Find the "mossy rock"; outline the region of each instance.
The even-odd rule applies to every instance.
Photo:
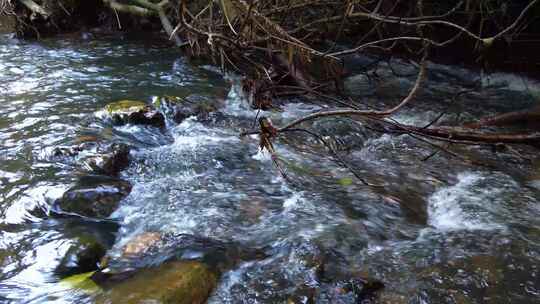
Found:
[[[107,104],[105,108],[108,113],[112,115],[113,114],[127,114],[143,110],[148,106],[145,102],[141,101],[133,100],[121,100]]]
[[[122,282],[115,285],[109,290],[96,299],[96,303],[124,303],[128,304],[143,303],[161,303],[192,304],[205,303],[213,290],[217,284],[217,275],[213,272],[204,264],[194,261],[181,261],[179,262],[171,262],[163,264],[159,267],[143,269],[132,277]]]
[[[89,272],[85,273],[73,275],[61,280],[59,283],[63,288],[72,289],[76,290],[81,291],[87,294],[95,294],[102,290],[97,284],[93,282],[90,278],[95,272]]]
[[[135,125],[149,125],[161,128],[165,128],[165,118],[163,114],[144,102],[133,100],[121,100],[119,101],[113,102],[106,105],[105,110],[110,116],[114,125],[134,124]]]

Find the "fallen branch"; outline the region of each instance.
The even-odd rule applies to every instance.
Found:
[[[498,115],[481,119],[477,122],[471,123],[464,125],[464,127],[473,129],[485,127],[490,126],[504,126],[525,124],[536,125],[536,127],[540,127],[540,107],[536,107],[538,108],[519,111],[517,111]]]

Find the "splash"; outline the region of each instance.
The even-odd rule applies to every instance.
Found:
[[[491,188],[480,190],[481,182],[485,179],[482,175],[474,173],[462,173],[458,175],[458,183],[435,192],[428,200],[428,213],[429,217],[428,222],[431,226],[439,230],[445,231],[462,230],[490,230],[504,228],[499,224],[494,222],[490,215],[489,210],[496,203],[490,198],[502,194],[500,189]]]

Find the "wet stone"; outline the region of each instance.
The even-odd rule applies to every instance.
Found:
[[[129,145],[122,143],[116,143],[108,144],[102,143],[95,141],[97,142],[85,142],[77,145],[64,147],[66,146],[55,147],[52,153],[52,157],[57,160],[59,160],[78,163],[83,168],[93,173],[111,176],[116,176],[129,165],[129,153],[131,148]]]
[[[116,176],[123,170],[128,167],[129,163],[129,156],[130,148],[128,145],[121,143],[116,143],[109,145],[102,149],[98,149],[97,155],[89,158],[85,162],[88,167],[93,171],[99,174],[103,174],[111,176]]]
[[[242,261],[266,258],[262,251],[248,248],[241,248],[239,244],[223,242],[208,238],[183,234],[177,235],[154,232],[146,232],[135,236],[118,250],[113,249],[102,261],[100,268],[93,276],[93,280],[102,286],[111,286],[132,277],[141,271],[141,269],[152,268],[162,264],[187,260],[201,262],[216,273],[222,273],[233,268]]]
[[[190,117],[196,117],[203,120],[208,119],[211,113],[216,111],[219,107],[219,103],[217,101],[211,100],[202,96],[194,96],[196,95],[183,98],[174,96],[164,96],[156,98],[154,102],[155,105],[160,108],[166,113],[171,116],[176,123],[180,123]]]
[[[165,117],[161,113],[145,103],[141,101],[127,100],[121,100],[115,102],[109,103],[105,108],[114,125],[123,125],[127,124],[144,125],[148,125],[160,128],[164,128],[166,126],[165,121]]]
[[[161,234],[157,232],[146,232],[136,236],[132,239],[123,247],[122,254],[123,257],[131,257],[143,255],[146,251],[150,249],[159,245],[158,243],[162,240]]]
[[[102,295],[96,299],[96,303],[163,303],[194,304],[205,303],[213,290],[217,284],[217,274],[212,271],[205,264],[195,261],[182,261],[178,262],[169,262],[154,268],[145,268],[126,280],[114,285]]]
[[[116,210],[121,199],[127,196],[131,190],[131,186],[129,182],[123,180],[111,178],[104,176],[87,176],[80,179],[77,184],[64,193],[64,194],[55,204],[63,213],[71,213],[87,217],[100,218],[107,218]]]

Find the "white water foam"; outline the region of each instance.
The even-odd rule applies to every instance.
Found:
[[[303,193],[301,192],[294,192],[292,196],[284,200],[283,205],[284,211],[287,212],[292,210],[296,208],[303,199]]]
[[[482,187],[477,184],[485,178],[479,174],[466,172],[458,175],[458,183],[452,186],[446,187],[434,193],[428,200],[428,223],[438,230],[444,231],[465,230],[491,230],[505,228],[498,224],[493,222],[485,208],[489,208],[490,204],[495,203],[490,200],[490,197],[500,194],[501,190],[495,189],[484,189],[480,192],[476,191],[475,188]]]

